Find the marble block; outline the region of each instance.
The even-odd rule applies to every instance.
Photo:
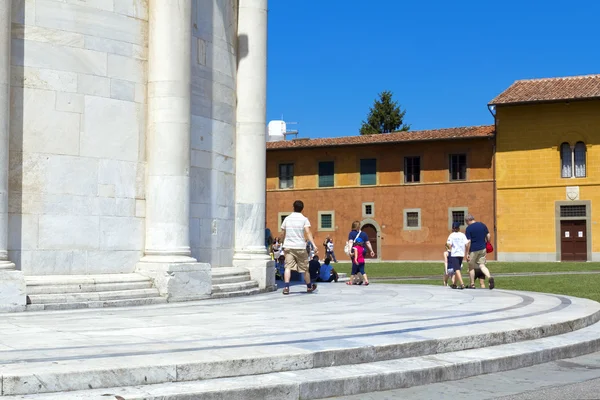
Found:
[[[141,262],[137,264],[136,272],[152,279],[161,296],[166,297],[168,302],[178,302],[205,299],[210,297],[212,290],[212,277],[210,264],[193,262],[187,263],[151,262]]]
[[[26,286],[24,276],[22,272],[17,270],[0,270],[0,312],[12,312],[25,311],[26,305]]]
[[[266,260],[262,259],[233,259],[233,267],[241,267],[247,269],[250,273],[251,279],[257,282],[261,291],[264,292],[268,292],[275,291],[277,287],[275,279],[275,262],[269,259]]]

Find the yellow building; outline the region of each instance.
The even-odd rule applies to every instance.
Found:
[[[496,121],[496,206],[498,259],[502,261],[600,261],[600,75],[518,81],[489,103]]]

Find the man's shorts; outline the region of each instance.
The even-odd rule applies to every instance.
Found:
[[[308,255],[306,249],[285,249],[285,269],[289,269],[300,273],[304,273],[308,271]]]
[[[485,276],[480,268],[476,268],[474,269],[475,273],[474,278],[477,279],[486,279],[486,276]]]
[[[470,270],[475,268],[477,265],[486,264],[486,250],[484,247],[484,249],[476,251],[470,253],[470,257],[469,268]]]
[[[450,257],[448,260],[448,269],[452,269],[455,271],[460,271],[462,268],[463,257]]]

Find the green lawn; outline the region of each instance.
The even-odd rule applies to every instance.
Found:
[[[591,299],[600,302],[600,275],[557,275],[555,276],[517,277],[500,277],[495,279],[496,289],[518,290],[569,295],[571,296]],[[394,284],[421,284],[442,286],[442,281],[441,277],[435,280],[422,280],[382,281],[377,283]],[[466,286],[469,280],[464,278]],[[490,289],[477,289],[475,290],[488,290]],[[478,281],[476,286],[480,287]]]
[[[369,263],[367,260],[366,271],[369,278],[396,277],[401,277],[440,276],[443,272],[443,261],[436,263],[393,263],[389,262],[375,263]],[[552,272],[600,270],[600,263],[520,263],[498,262],[491,262],[487,264],[493,274],[504,273],[527,272]],[[351,273],[351,264],[347,263],[335,264],[335,268],[338,272]]]

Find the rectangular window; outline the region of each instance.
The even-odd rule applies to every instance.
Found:
[[[421,168],[420,163],[420,157],[404,157],[404,169],[405,183],[416,183],[420,182],[420,172]]]
[[[466,180],[467,164],[467,159],[466,154],[454,154],[450,156],[450,163],[449,167],[450,175],[450,180],[453,181]]]
[[[410,227],[415,228],[419,226],[419,221],[418,223],[419,217],[419,216],[418,212],[407,212],[407,227]]]
[[[281,226],[286,217],[290,215],[292,213],[288,212],[279,212],[278,215],[279,222],[278,227],[278,231],[281,232]]]
[[[570,145],[567,143],[563,143],[561,146],[561,153],[560,151],[561,159],[561,178],[572,178],[572,151]]]
[[[582,142],[578,142],[574,148],[574,156],[575,178],[586,178],[586,145]]]
[[[452,226],[454,222],[459,222],[463,230],[466,226],[465,218],[468,214],[468,207],[452,207],[448,209],[448,230],[452,230]]]
[[[334,161],[327,161],[325,162],[319,162],[318,168],[319,178],[319,187],[334,187]]]
[[[289,189],[294,187],[294,164],[289,163],[287,164],[279,164],[279,189]]]
[[[374,217],[374,203],[372,202],[367,202],[362,204],[362,214],[363,218],[370,218]]]
[[[335,218],[334,211],[319,211],[318,214],[319,227],[318,231],[334,231],[335,229]]]
[[[377,176],[376,159],[360,159],[360,185],[376,185],[377,181]]]
[[[421,209],[403,209],[404,221],[404,230],[421,230]]]
[[[460,225],[464,225],[465,221],[465,215],[464,211],[452,211],[452,223],[459,223]]]
[[[560,206],[560,216],[563,217],[581,217],[585,218],[587,213],[586,210],[586,206],[584,205],[575,205],[571,206]]]

